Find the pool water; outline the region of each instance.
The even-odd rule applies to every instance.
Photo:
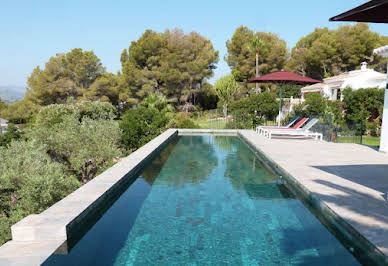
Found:
[[[207,136],[181,136],[171,143],[147,166],[141,174],[72,249],[67,255],[52,255],[43,265],[355,265],[359,264],[349,251],[325,228],[313,214],[281,184],[275,175],[265,167],[249,148],[237,137]]]

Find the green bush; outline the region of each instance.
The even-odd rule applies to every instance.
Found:
[[[22,138],[22,134],[16,126],[12,124],[9,124],[7,130],[7,132],[1,135],[0,136],[0,147],[2,146],[6,147],[7,146],[12,142],[10,141],[15,141],[20,139]]]
[[[327,105],[327,100],[319,93],[310,93],[306,95],[306,101],[301,104],[295,107],[294,110],[295,114],[299,116],[310,117],[318,117],[322,116],[326,113]]]
[[[65,171],[62,165],[51,160],[50,156],[46,152],[47,147],[34,141],[15,141],[10,144],[8,148],[0,147],[0,187],[0,245],[10,239],[10,226],[14,223],[26,216],[33,213],[39,213],[52,205],[79,187],[79,183],[76,178]]]
[[[113,120],[115,113],[115,109],[111,104],[97,102],[93,103],[86,102],[75,104],[60,104],[43,107],[37,116],[35,122],[27,135],[30,138],[35,140],[40,144],[45,146],[52,159],[63,164],[67,170],[75,174],[78,178],[80,182],[85,183],[90,180],[113,163],[113,159],[120,154],[119,145],[121,131],[117,122]]]
[[[233,117],[233,121],[229,122],[226,127],[229,128],[246,128],[250,129],[259,124],[261,124],[265,121],[275,119],[278,112],[278,105],[275,94],[269,92],[265,92],[260,94],[254,94],[250,96],[234,102],[231,104],[230,109]]]
[[[170,120],[167,126],[169,128],[189,128],[194,129],[199,128],[199,125],[195,123],[192,119],[190,119],[186,113],[177,113],[172,120]]]
[[[149,141],[160,134],[165,128],[168,122],[168,119],[165,113],[155,108],[149,108],[142,107],[135,109],[129,109],[124,115],[120,123],[120,127],[122,131],[121,139],[121,143],[123,147],[129,151],[135,150],[145,144]]]

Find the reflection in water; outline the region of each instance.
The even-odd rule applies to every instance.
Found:
[[[209,176],[213,169],[213,168],[217,166],[217,158],[215,154],[213,146],[209,143],[209,137],[197,137],[187,136],[179,139],[177,144],[169,156],[167,161],[168,169],[162,170],[157,179],[158,185],[164,184],[178,188],[190,184],[197,184],[205,180]]]

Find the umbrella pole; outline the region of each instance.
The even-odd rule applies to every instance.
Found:
[[[278,122],[278,126],[280,127],[281,118],[281,114],[282,98],[282,85],[280,85],[279,88],[279,99],[280,99],[279,103],[279,107]]]

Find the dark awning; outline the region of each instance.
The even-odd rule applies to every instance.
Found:
[[[331,18],[330,21],[346,21],[365,22],[384,23],[388,23],[388,0],[373,0],[353,9]]]

